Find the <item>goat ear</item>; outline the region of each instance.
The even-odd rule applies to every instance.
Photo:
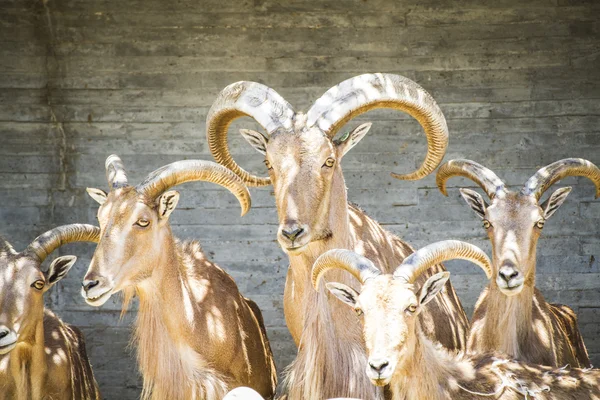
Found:
[[[553,192],[549,198],[541,205],[544,215],[544,219],[550,218],[558,209],[563,203],[566,199],[572,189],[571,187],[565,187],[557,190]]]
[[[69,271],[76,261],[78,257],[70,255],[65,256],[57,257],[51,264],[48,270],[45,274],[46,278],[46,285],[43,291],[46,291],[56,283],[66,276]]]
[[[101,205],[106,201],[107,197],[107,193],[100,189],[92,188],[86,188],[87,193],[98,203]]]
[[[266,156],[266,148],[268,140],[263,134],[257,131],[252,130],[248,129],[240,129],[241,134],[256,150]]]
[[[417,296],[419,299],[419,306],[423,306],[434,298],[443,288],[445,284],[448,280],[450,276],[450,272],[446,271],[435,274],[430,277],[425,283],[420,290]]]
[[[334,142],[337,146],[339,158],[344,155],[352,148],[367,134],[373,124],[369,122],[360,125],[352,131],[344,135],[338,140]]]
[[[484,220],[486,209],[488,205],[480,194],[475,191],[464,188],[459,189],[462,196],[467,203],[473,210],[478,215]]]
[[[343,284],[334,282],[327,282],[326,285],[327,289],[340,300],[345,303],[353,307],[355,306],[359,293],[353,289]]]
[[[159,218],[164,220],[168,219],[173,210],[176,208],[180,194],[176,191],[167,191],[160,196],[158,200],[158,206]]]

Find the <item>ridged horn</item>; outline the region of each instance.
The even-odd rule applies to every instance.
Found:
[[[351,274],[362,283],[369,279],[380,275],[381,273],[370,260],[350,250],[338,249],[333,249],[319,256],[313,265],[312,272],[312,281],[313,287],[317,290],[321,278],[326,271],[335,268],[341,269]]]
[[[221,165],[214,162],[202,160],[185,160],[175,162],[164,166],[154,171],[141,183],[136,188],[138,192],[143,193],[149,198],[154,199],[171,187],[184,183],[192,181],[203,181],[217,184],[229,190],[238,200],[242,208],[242,217],[250,209],[251,203],[251,199],[249,191],[240,178],[230,170]]]
[[[455,159],[444,163],[438,170],[436,177],[436,183],[440,191],[447,197],[446,181],[450,178],[457,176],[468,178],[479,185],[486,193],[490,199],[502,195],[506,193],[505,184],[494,172],[478,163],[465,159]]]
[[[413,81],[400,75],[376,73],[360,75],[344,81],[330,89],[316,101],[307,114],[307,127],[317,126],[332,139],[341,127],[351,119],[368,111],[379,108],[390,108],[408,113],[420,123],[424,130],[428,144],[428,150],[424,161],[420,167],[412,173],[403,175],[392,173],[393,177],[404,180],[418,180],[433,172],[443,159],[448,143],[448,129],[444,115],[433,98],[420,86]]]
[[[0,236],[0,253],[16,254],[16,252],[10,243],[4,237]]]
[[[39,236],[26,248],[25,252],[37,258],[40,262],[44,261],[46,257],[59,247],[66,244],[74,242],[89,242],[98,243],[100,235],[100,230],[98,227],[86,224],[70,224],[57,227],[50,230]]]
[[[428,245],[409,255],[395,271],[393,275],[395,279],[402,279],[409,283],[414,283],[421,274],[433,266],[448,260],[455,259],[463,259],[474,263],[481,267],[486,274],[488,280],[492,275],[492,269],[491,262],[486,254],[478,247],[465,242],[454,240],[445,240]]]
[[[122,161],[118,155],[112,154],[105,160],[106,177],[109,184],[110,190],[115,189],[123,187],[128,186],[128,181],[124,166]]]
[[[270,178],[256,176],[246,171],[236,163],[230,153],[227,138],[229,125],[237,118],[245,116],[251,117],[263,127],[269,135],[278,130],[291,131],[295,113],[291,105],[272,89],[262,84],[254,82],[241,81],[232,84],[223,89],[211,107],[207,115],[206,130],[207,138],[210,150],[216,161],[230,169],[242,179],[248,186],[264,186],[270,184]]]
[[[538,170],[525,184],[521,192],[526,195],[534,196],[538,201],[546,190],[559,180],[569,176],[581,176],[589,179],[594,183],[596,190],[595,195],[596,199],[600,197],[600,169],[594,164],[588,160],[577,158],[567,158],[552,163]]]

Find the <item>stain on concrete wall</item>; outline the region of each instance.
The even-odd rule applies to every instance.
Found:
[[[94,223],[97,204],[84,193],[87,186],[106,188],[103,161],[113,151],[123,158],[133,183],[165,163],[188,158],[212,159],[205,143],[205,116],[218,91],[236,80],[255,80],[273,87],[299,110],[305,109],[327,89],[345,79],[364,72],[397,72],[417,81],[438,100],[450,127],[450,144],[446,158],[466,157],[483,163],[516,188],[540,167],[564,157],[584,157],[600,165],[600,8],[595,1],[547,0],[452,0],[293,0],[283,1],[187,0],[0,0],[0,229],[19,249],[46,229],[68,222]],[[469,180],[452,180],[448,199],[436,190],[433,176],[417,182],[402,182],[390,178],[389,171],[410,171],[422,162],[427,144],[418,124],[405,115],[390,111],[374,111],[352,122],[344,131],[365,120],[375,121],[369,135],[342,161],[350,198],[389,229],[417,247],[440,239],[465,239],[490,250],[479,220],[459,197],[458,186],[473,186]],[[285,325],[281,302],[288,259],[276,243],[277,217],[270,188],[252,189],[254,208],[242,219],[235,198],[215,185],[192,183],[181,187],[181,200],[171,219],[178,237],[199,239],[209,255],[233,275],[242,291],[261,306],[280,370],[294,358],[295,349]],[[538,285],[549,301],[567,304],[578,312],[581,328],[594,364],[600,365],[600,201],[594,201],[591,183],[571,177],[563,182],[575,187],[565,204],[547,224],[538,248]],[[48,294],[48,303],[61,317],[83,328],[97,377],[106,399],[136,399],[141,389],[136,364],[127,346],[136,306],[120,321],[120,300],[112,300],[99,310],[88,307],[79,294],[79,286],[94,248],[89,244],[68,245],[59,252],[81,256],[70,275]],[[450,262],[453,283],[469,314],[485,282],[480,270],[464,263]],[[248,170],[265,173],[261,158],[237,133],[238,127],[258,128],[250,119],[237,121],[230,131],[230,143],[237,160]]]

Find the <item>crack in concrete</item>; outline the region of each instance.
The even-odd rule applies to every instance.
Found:
[[[55,46],[57,41],[52,21],[51,9],[48,5],[49,0],[42,0],[43,8],[40,12],[40,20],[45,20],[46,24],[41,28],[47,32],[46,39],[42,39],[47,49],[44,62],[44,71],[46,75],[45,98],[49,113],[52,130],[57,133],[58,139],[59,176],[57,184],[49,189],[49,214],[51,226],[54,226],[63,221],[57,221],[57,217],[55,212],[57,204],[56,192],[64,192],[68,189],[67,168],[67,136],[65,131],[63,122],[58,118],[52,100],[52,87],[51,82],[55,79],[59,69],[59,64],[55,50]],[[60,285],[53,292],[51,296],[47,296],[46,304],[51,308],[55,308],[59,307],[61,291],[62,292]],[[64,255],[60,247],[57,251],[57,255]]]
[[[51,122],[60,136],[59,148],[60,175],[57,189],[64,192],[67,188],[67,164],[66,160],[67,144],[67,139],[63,123],[57,117],[52,102],[51,83],[53,74],[58,70],[58,60],[54,48],[56,42],[56,38],[52,22],[52,18],[50,9],[48,5],[48,0],[42,0],[45,13],[45,19],[47,23],[48,37],[46,57],[44,67],[47,79],[46,86],[46,103],[49,109]],[[54,68],[51,69],[51,62],[54,62]]]

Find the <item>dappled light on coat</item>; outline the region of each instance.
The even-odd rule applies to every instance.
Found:
[[[450,273],[442,272],[434,275],[422,285],[418,284],[414,275],[423,273],[423,269],[430,268],[434,262],[424,261],[407,281],[399,270],[411,271],[409,264],[414,258],[400,265],[394,275],[378,273],[374,264],[375,273],[364,275],[360,269],[371,262],[355,253],[350,254],[344,250],[332,250],[318,259],[313,270],[313,284],[317,287],[326,271],[343,269],[351,273],[362,282],[360,293],[343,284],[333,281],[327,283],[328,289],[349,308],[360,312],[368,360],[366,372],[373,384],[379,386],[389,385],[390,400],[443,400],[492,398],[501,400],[534,399],[542,400],[559,399],[600,399],[600,370],[556,368],[531,364],[513,360],[501,353],[491,353],[477,354],[449,351],[439,344],[432,341],[423,332],[418,315],[441,290]],[[477,257],[453,252],[461,243],[454,241],[445,242],[455,242],[448,249],[444,259],[461,258],[479,262]],[[432,245],[420,249],[419,253],[426,254],[432,251]],[[487,258],[481,250],[475,249],[480,256],[479,260]]]
[[[82,334],[76,327],[66,324],[56,315],[44,307],[43,296],[52,286],[66,275],[76,260],[75,256],[64,256],[56,258],[45,272],[41,270],[42,263],[46,257],[62,244],[78,241],[98,241],[99,228],[88,225],[73,224],[55,228],[39,236],[23,252],[17,253],[4,238],[0,238],[0,334],[0,399],[74,399],[97,400],[101,398],[87,355]]]
[[[324,289],[312,290],[310,282],[310,270],[317,257],[332,248],[353,249],[378,261],[386,270],[394,267],[413,251],[410,246],[385,230],[364,212],[348,202],[346,187],[341,166],[342,158],[370,131],[371,123],[363,123],[336,139],[336,134],[354,117],[374,109],[385,108],[406,112],[422,125],[428,144],[425,160],[414,172],[404,175],[392,173],[394,177],[407,180],[420,179],[432,172],[442,160],[447,146],[448,132],[444,116],[433,98],[419,85],[407,78],[392,74],[364,74],[344,81],[330,89],[319,98],[306,113],[298,112],[273,89],[255,82],[236,82],[225,88],[213,104],[207,118],[207,138],[211,152],[217,161],[234,171],[250,186],[273,185],[279,225],[276,239],[290,261],[284,295],[284,308],[286,323],[298,348],[296,359],[286,370],[285,390],[290,400],[322,399],[337,396],[350,396],[372,399],[383,395],[360,373],[365,369],[364,346],[354,313],[335,302]],[[424,315],[427,334],[450,348],[463,348],[466,344],[468,320],[452,287],[448,284],[444,302],[435,302]],[[229,123],[242,116],[250,116],[264,128],[265,133],[244,129],[239,131],[251,145],[264,156],[269,176],[263,177],[252,175],[239,166],[230,154],[227,139]],[[356,285],[344,272],[337,272],[331,277],[351,285]]]
[[[489,197],[489,203],[478,193],[469,189],[460,189],[461,194],[467,203],[483,221],[484,228],[492,244],[493,274],[488,286],[479,297],[474,311],[468,345],[470,351],[479,353],[499,350],[517,359],[539,364],[559,367],[567,364],[574,367],[590,367],[590,360],[579,330],[575,313],[565,305],[547,303],[543,295],[535,286],[537,244],[546,222],[566,200],[571,188],[560,188],[553,192],[544,203],[539,203],[544,192],[561,179],[568,176],[581,176],[589,178],[596,187],[596,196],[600,195],[600,169],[587,160],[571,158],[558,161],[540,169],[527,181],[519,191],[511,191],[506,188],[504,182],[489,169],[471,160],[450,160],[439,168],[437,175],[437,186],[447,196],[446,181],[456,176],[469,178],[479,185]]]
[[[206,258],[199,243],[195,241],[180,242],[173,236],[168,219],[178,203],[179,193],[168,189],[175,184],[198,180],[210,181],[224,186],[237,196],[245,212],[250,205],[249,193],[239,178],[218,164],[198,160],[186,160],[162,167],[150,174],[143,183],[134,187],[123,183],[107,194],[98,189],[88,189],[88,193],[101,204],[98,214],[101,230],[101,238],[83,282],[82,295],[91,306],[102,306],[113,294],[123,292],[123,314],[135,294],[139,299],[139,307],[132,342],[137,351],[138,365],[143,378],[142,399],[222,399],[228,390],[243,385],[252,387],[267,398],[273,397],[276,384],[276,372],[261,313],[256,304],[242,296],[232,278],[222,269]],[[114,155],[107,158],[107,176],[126,178],[121,160]],[[114,168],[123,170],[120,174],[110,173]]]

